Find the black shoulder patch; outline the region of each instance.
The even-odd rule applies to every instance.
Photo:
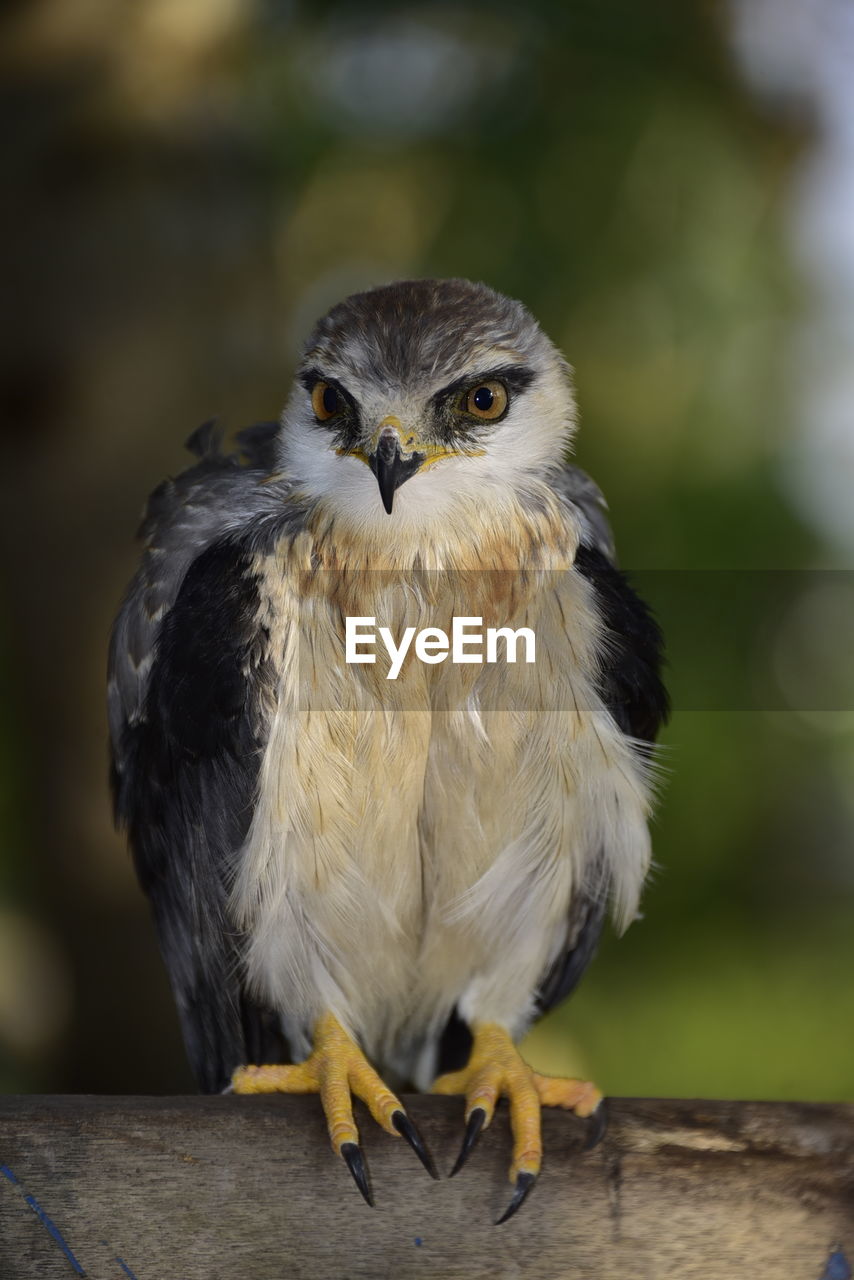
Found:
[[[158,722],[177,748],[198,756],[212,756],[223,751],[238,755],[253,748],[251,693],[265,674],[264,659],[258,656],[266,651],[266,632],[257,625],[258,591],[247,556],[228,542],[218,542],[203,552],[189,569],[174,606],[165,619],[158,640],[148,695],[148,718]]]
[[[597,606],[609,637],[608,649],[600,657],[599,692],[623,731],[639,739],[652,742],[669,715],[669,699],[661,677],[663,662],[663,639],[661,631],[648,607],[634,591],[623,572],[616,568],[600,550],[581,544],[576,555],[575,567],[594,587]]]

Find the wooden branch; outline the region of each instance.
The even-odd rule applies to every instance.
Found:
[[[518,1216],[500,1228],[491,1225],[510,1196],[508,1121],[503,1107],[463,1173],[432,1183],[404,1142],[385,1135],[361,1111],[360,1124],[377,1204],[375,1211],[364,1205],[343,1164],[330,1153],[317,1099],[292,1097],[126,1098],[69,1096],[0,1098],[0,1276],[5,1280],[85,1276],[100,1280],[283,1280],[287,1277],[495,1279],[507,1277],[613,1280],[842,1280],[854,1255],[854,1106],[612,1099],[609,1135],[595,1152],[581,1151],[582,1127],[570,1114],[544,1112],[545,1165],[539,1184]],[[463,1130],[460,1100],[418,1096],[405,1102],[444,1174],[453,1163]]]

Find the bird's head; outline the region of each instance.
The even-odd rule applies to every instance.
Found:
[[[541,484],[564,460],[574,427],[575,411],[569,367],[524,306],[480,284],[459,279],[398,282],[346,298],[318,322],[306,345],[295,385],[282,419],[281,461],[307,495],[331,511],[370,525],[389,520],[423,526],[427,517],[440,520],[473,503],[509,497]]]

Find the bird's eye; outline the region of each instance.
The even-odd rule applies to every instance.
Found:
[[[316,417],[320,421],[325,421],[341,412],[343,403],[340,393],[331,385],[323,381],[318,381],[311,391],[311,399],[312,407]]]
[[[494,420],[502,416],[507,407],[508,401],[507,390],[502,383],[495,381],[489,381],[472,388],[463,396],[462,407],[465,412],[484,420]]]

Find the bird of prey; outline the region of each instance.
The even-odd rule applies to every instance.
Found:
[[[145,554],[112,631],[109,694],[115,807],[153,911],[192,1066],[203,1090],[319,1092],[332,1142],[370,1203],[371,1192],[351,1105],[357,1095],[384,1129],[407,1138],[429,1170],[431,1161],[396,1092],[407,1085],[465,1096],[465,1131],[458,1168],[505,1096],[514,1140],[508,1218],[527,1196],[541,1166],[540,1106],[563,1105],[602,1131],[602,1094],[589,1082],[544,1077],[525,1063],[514,1044],[539,1016],[570,994],[592,956],[609,902],[620,929],[634,918],[650,858],[653,740],[666,712],[659,628],[615,564],[603,498],[591,480],[566,460],[577,421],[569,366],[524,306],[480,284],[451,279],[399,282],[350,296],[322,317],[308,339],[281,422],[250,427],[227,454],[210,423],[187,442],[199,461],[151,495],[141,532]],[[398,647],[417,631],[394,680],[386,647],[370,643],[370,622]],[[496,630],[494,661],[477,660],[471,623]],[[359,661],[345,661],[345,629],[354,618],[368,638]],[[469,630],[459,661],[441,648],[457,619]],[[521,627],[536,637],[534,661],[510,650]]]

